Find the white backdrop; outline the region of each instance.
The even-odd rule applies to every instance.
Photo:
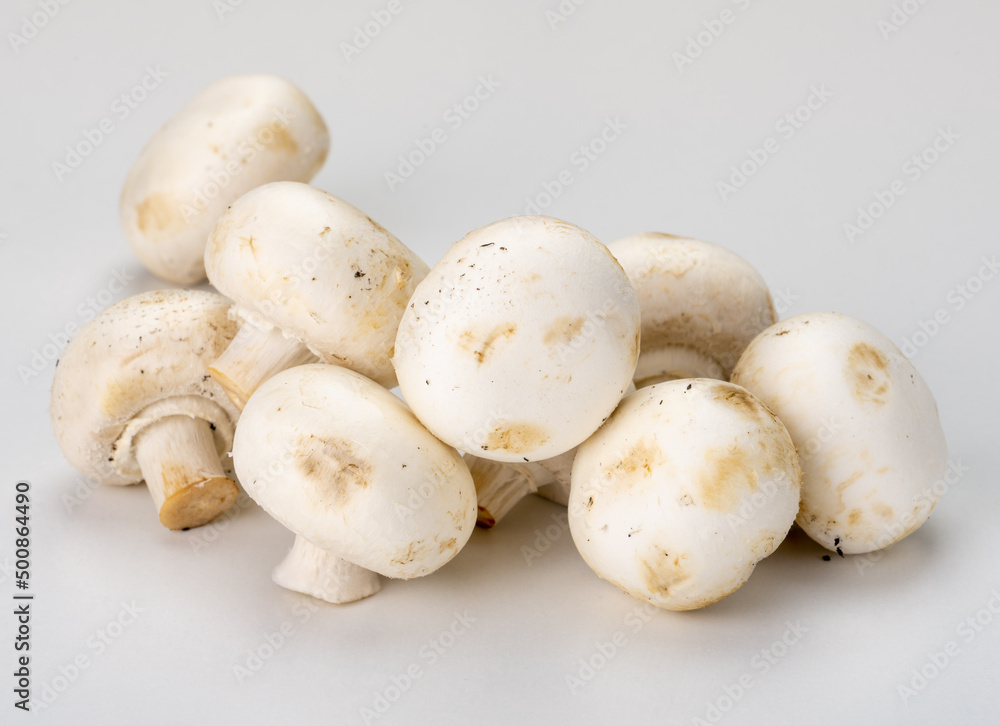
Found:
[[[0,14],[3,130],[0,158],[0,283],[4,324],[0,580],[5,600],[13,594],[14,481],[32,482],[32,679],[40,723],[478,723],[984,723],[1000,721],[1000,584],[997,467],[998,248],[996,214],[1000,178],[998,6],[986,0],[795,2],[789,0],[466,2],[387,0],[347,3],[184,0],[160,4],[15,0]],[[51,436],[47,408],[52,371],[67,330],[121,297],[164,286],[138,265],[118,229],[117,200],[125,173],[147,139],[198,90],[219,76],[268,71],[293,79],[317,105],[333,133],[333,151],[314,183],[351,201],[432,262],[467,231],[505,216],[537,210],[577,223],[606,241],[639,231],[666,231],[721,243],[749,259],[769,281],[781,315],[832,309],[870,321],[907,350],[936,395],[951,448],[953,479],[928,525],[877,559],[821,560],[822,550],[799,534],[782,545],[735,595],[700,612],[650,612],[592,574],[574,550],[558,506],[532,497],[491,533],[481,531],[447,568],[420,581],[388,582],[379,596],[346,607],[328,606],[273,586],[269,572],[291,542],[291,536],[249,502],[215,525],[182,534],[161,529],[144,489],[93,488],[64,462]],[[2,723],[29,718],[13,708],[14,616],[0,615]]]

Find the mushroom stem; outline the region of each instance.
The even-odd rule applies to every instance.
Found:
[[[354,564],[316,546],[301,536],[296,536],[293,546],[285,558],[272,572],[272,579],[279,586],[335,604],[353,602],[377,593],[382,587],[377,573]]]
[[[539,483],[537,493],[544,498],[564,506],[568,504],[572,466],[578,449],[574,448],[566,453],[538,462],[550,475],[552,482],[547,484]]]
[[[475,484],[478,501],[477,527],[491,528],[525,496],[536,491],[540,484],[547,483],[550,479],[540,482],[533,469],[516,464],[497,462],[466,454],[466,460]]]
[[[161,523],[171,530],[188,529],[206,524],[223,512],[235,501],[238,491],[234,482],[225,475],[210,425],[206,420],[184,415],[171,415],[158,420],[142,430],[136,438],[136,459],[158,510]]]
[[[633,379],[637,388],[643,388],[647,386],[672,380],[691,378],[709,378],[723,380],[727,378],[724,369],[714,358],[688,346],[674,345],[667,345],[656,350],[644,351],[638,363]]]
[[[242,410],[250,396],[262,383],[277,373],[293,367],[319,361],[317,356],[311,352],[305,344],[293,338],[287,337],[276,327],[261,328],[246,320],[227,349],[208,369],[213,378],[219,383],[235,406]]]

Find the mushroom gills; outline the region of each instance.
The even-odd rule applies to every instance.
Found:
[[[727,376],[722,366],[713,358],[691,347],[680,345],[666,345],[658,349],[642,351],[634,376],[634,381],[637,389],[668,381],[691,378],[708,378],[725,380]]]
[[[139,433],[136,440],[136,459],[158,510],[161,523],[171,530],[188,529],[206,524],[223,512],[235,501],[238,491],[236,484],[226,476],[221,465],[210,423],[204,419],[172,414],[151,424]]]

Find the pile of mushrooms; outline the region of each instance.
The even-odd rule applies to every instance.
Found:
[[[210,84],[153,137],[129,174],[120,198],[123,230],[143,264],[168,282],[194,285],[205,276],[218,292],[173,289],[135,295],[96,315],[67,346],[52,382],[51,416],[56,439],[69,462],[90,479],[115,486],[146,482],[162,526],[178,531],[204,525],[227,510],[242,489],[290,533],[290,551],[272,572],[276,584],[333,603],[350,603],[378,592],[381,576],[405,579],[431,574],[452,561],[479,527],[495,527],[530,492],[566,506],[573,542],[593,572],[635,598],[672,611],[701,608],[735,592],[796,524],[817,543],[841,556],[871,552],[900,541],[927,520],[939,496],[932,484],[944,475],[948,451],[933,396],[915,368],[889,339],[862,321],[834,313],[813,313],[778,321],[766,283],[748,261],[715,244],[659,233],[637,234],[605,245],[581,227],[543,215],[508,218],[469,232],[431,268],[388,231],[346,201],[308,184],[326,158],[330,139],[322,118],[300,89],[275,76],[236,76]]]

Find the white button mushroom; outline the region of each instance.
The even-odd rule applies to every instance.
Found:
[[[636,385],[640,387],[665,380],[699,377],[727,379],[743,350],[757,334],[777,320],[767,285],[760,275],[746,260],[719,245],[660,233],[646,233],[619,239],[607,245],[626,272],[637,292],[642,318],[642,344],[635,376]]]
[[[239,408],[259,384],[280,370],[318,360],[348,367],[387,387],[395,386],[395,374],[390,359],[400,317],[418,282],[426,275],[428,267],[399,240],[352,205],[315,187],[295,182],[277,182],[254,189],[236,201],[217,223],[205,250],[205,264],[211,284],[235,301],[233,312],[243,325],[232,345],[209,369]]]
[[[645,388],[625,398],[603,427],[579,447],[573,468],[569,507],[569,525],[573,540],[587,564],[599,575],[631,595],[661,608],[687,610],[704,607],[734,592],[748,579],[757,562],[771,553],[786,536],[798,510],[800,473],[792,440],[780,421],[760,402],[739,386],[715,380],[696,379],[667,382]]]
[[[580,228],[550,217],[513,217],[476,230],[454,245],[417,288],[400,324],[393,360],[404,397],[424,424],[441,440],[464,451],[495,461],[535,461],[556,456],[581,443],[610,414],[628,386],[639,351],[639,312],[635,293],[620,266],[598,240]]]
[[[218,295],[199,291],[167,290],[136,295],[111,306],[85,325],[66,347],[54,376],[50,411],[56,439],[68,461],[84,475],[103,484],[126,485],[145,480],[157,507],[161,524],[171,529],[185,529],[205,524],[229,507],[238,495],[236,485],[226,477],[220,460],[229,450],[238,413],[204,368],[227,347],[237,329],[227,316],[230,302]]]
[[[206,87],[152,137],[131,169],[121,193],[120,218],[126,238],[141,262],[157,276],[179,285],[195,284],[204,278],[203,256],[206,239],[217,219],[234,200],[256,186],[278,180],[310,181],[326,159],[330,137],[321,117],[305,95],[286,79],[270,75],[241,75],[221,79]]]
[[[797,522],[811,538],[837,554],[863,553],[881,549],[907,536],[928,518],[939,497],[931,485],[945,474],[947,447],[933,395],[917,371],[890,340],[866,323],[834,312],[797,315],[765,330],[747,348],[733,373],[733,381],[749,389],[773,410],[787,427],[799,451],[803,470],[802,504]]]
[[[637,292],[641,312],[642,332],[639,358],[634,378],[636,385],[645,386],[666,380],[699,377],[726,379],[739,355],[752,338],[776,319],[771,297],[764,281],[752,266],[736,254],[717,245],[661,233],[646,233],[617,240],[608,246],[625,271]],[[550,474],[547,480],[536,479],[537,493],[564,506],[568,501],[573,453],[568,453],[542,464]],[[485,489],[487,481],[498,475],[498,468],[470,462],[478,491]]]
[[[451,560],[469,539],[476,519],[475,491],[469,471],[458,452],[434,438],[395,395],[359,374],[337,366],[313,364],[286,370],[263,383],[249,400],[242,415],[233,446],[234,466],[246,491],[257,503],[300,538],[273,577],[279,584],[335,602],[354,600],[379,589],[370,571],[389,577],[407,579],[431,573]],[[354,570],[336,558],[357,566]]]

